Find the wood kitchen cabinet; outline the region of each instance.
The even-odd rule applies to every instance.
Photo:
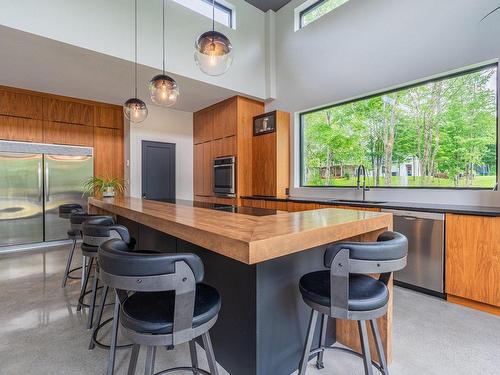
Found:
[[[206,143],[194,144],[194,173],[193,177],[194,191],[194,195],[197,196],[208,197],[213,195],[212,176],[213,171],[212,164],[213,157],[212,142],[204,142]]]
[[[41,120],[19,117],[0,115],[0,139],[5,139],[15,141],[22,141],[42,143],[43,141],[43,121]]]
[[[78,100],[63,100],[58,98],[48,97],[44,97],[43,102],[43,113],[44,119],[49,121],[90,126],[94,125],[95,106],[90,103],[77,101]]]
[[[213,191],[213,159],[219,157],[236,156],[236,184],[237,196],[251,194],[252,143],[252,118],[264,112],[264,103],[250,99],[236,96],[196,112],[193,116],[193,137],[194,149],[193,153],[194,167],[193,175],[194,189],[194,200],[216,202]],[[239,197],[233,202],[240,204]],[[215,199],[206,198],[211,197]]]
[[[446,214],[445,228],[446,248],[446,262],[445,291],[448,295],[448,300],[480,309],[500,315],[500,217],[492,217],[454,214]]]
[[[4,88],[0,87],[0,114],[2,115],[28,119],[36,119],[41,120],[43,113],[43,100],[42,96],[36,94],[28,91],[12,88]]]
[[[237,127],[237,120],[236,116],[237,106],[236,100],[227,100],[221,103],[220,103],[214,108],[213,119],[213,139],[217,139],[225,137],[235,136]]]
[[[283,112],[277,111],[268,116],[275,116],[275,131],[268,133],[253,136],[252,145],[252,195],[275,197],[286,197],[288,194],[289,183],[290,135],[290,114]]]
[[[94,142],[94,134],[93,127],[82,125],[47,121],[43,121],[43,143],[66,145],[87,146],[92,147]]]
[[[93,147],[94,151],[94,175],[102,177],[115,177],[123,179],[124,175],[124,120],[122,107],[114,105],[15,88],[0,86],[0,139],[18,141]]]
[[[94,130],[94,175],[101,177],[115,177],[123,179],[124,173],[124,167],[123,163],[124,159],[123,150],[123,131],[118,129],[96,127]]]
[[[213,158],[232,156],[236,155],[236,137],[234,136],[218,139],[217,139],[212,142],[213,146]]]
[[[194,144],[202,143],[210,141],[213,139],[213,116],[214,112],[213,109],[208,109],[202,111],[196,112],[193,116],[193,132]]]

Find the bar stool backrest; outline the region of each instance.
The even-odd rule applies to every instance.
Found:
[[[393,272],[403,269],[406,265],[407,260],[408,242],[405,236],[397,232],[387,231],[379,235],[376,242],[341,242],[335,243],[327,247],[324,257],[325,267],[330,268],[331,313],[340,316],[349,314],[348,306],[349,292],[349,274],[380,274],[379,279],[387,285]]]
[[[130,235],[126,227],[115,224],[113,218],[110,216],[104,216],[102,217],[98,217],[90,218],[82,223],[81,229],[82,233],[82,239],[84,244],[97,247],[103,243],[113,238],[120,239],[130,245],[131,239]]]
[[[77,212],[82,212],[83,214],[84,210],[83,207],[79,204],[64,204],[59,206],[59,216],[60,218],[69,219],[72,213]]]
[[[95,214],[90,214],[83,212],[73,212],[70,216],[70,220],[71,228],[72,230],[81,231],[82,225],[84,222],[90,219],[103,218],[107,218],[113,220],[111,216]]]
[[[98,260],[100,267],[100,277],[106,285],[116,289],[121,303],[122,303],[129,292],[148,292],[175,291],[175,297],[173,327],[173,342],[184,342],[183,336],[187,336],[187,332],[192,330],[192,323],[195,299],[196,283],[201,282],[204,276],[204,269],[202,261],[197,255],[189,253],[149,253],[138,251],[130,252],[125,242],[117,239],[112,239],[102,244],[98,251]]]

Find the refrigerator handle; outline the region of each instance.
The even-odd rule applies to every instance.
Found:
[[[42,165],[42,161],[39,161],[38,164],[38,199],[41,203],[43,199],[43,182]]]
[[[49,172],[49,168],[48,161],[45,161],[45,201],[48,202],[49,202],[50,198],[50,182],[49,184],[50,179]]]

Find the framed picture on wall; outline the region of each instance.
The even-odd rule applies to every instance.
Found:
[[[253,118],[253,135],[256,136],[276,132],[276,111],[257,116]]]

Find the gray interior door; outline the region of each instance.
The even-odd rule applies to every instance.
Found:
[[[44,155],[45,167],[45,241],[58,240],[67,238],[67,232],[69,225],[67,219],[61,219],[58,215],[58,208],[60,204],[77,203],[86,208],[87,197],[83,196],[83,185],[86,180],[93,175],[93,160],[91,156],[48,155]]]
[[[0,245],[12,245],[43,242],[43,179],[42,154],[18,153],[12,153],[2,152],[0,158]]]
[[[142,194],[143,198],[154,200],[169,201],[174,201],[176,196],[175,187],[175,144],[149,141],[142,141]]]

